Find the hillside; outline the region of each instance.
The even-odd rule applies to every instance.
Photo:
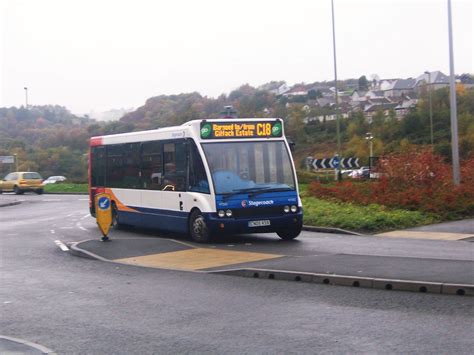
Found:
[[[86,181],[88,139],[92,136],[158,128],[179,124],[194,119],[219,117],[224,106],[231,105],[237,110],[239,117],[282,117],[285,121],[287,134],[296,142],[295,159],[298,166],[302,167],[305,156],[324,157],[331,156],[337,151],[336,126],[333,104],[325,104],[332,97],[328,83],[299,84],[287,89],[285,96],[277,92],[286,86],[284,82],[272,82],[257,88],[245,84],[227,95],[211,98],[203,96],[196,92],[177,95],[162,95],[149,98],[142,107],[124,115],[120,120],[111,122],[98,122],[87,117],[75,116],[62,106],[34,106],[27,108],[0,108],[0,155],[17,155],[20,170],[37,170],[44,176],[55,175],[66,175],[73,181]],[[341,142],[341,153],[345,156],[369,157],[369,148],[364,134],[371,132],[374,137],[374,155],[381,155],[406,149],[411,146],[422,146],[430,144],[430,124],[428,92],[422,88],[413,104],[401,118],[393,108],[388,109],[382,106],[368,117],[365,111],[354,109],[346,114],[343,110],[345,100],[342,96],[341,112],[343,116],[340,122]],[[450,160],[450,137],[449,94],[447,88],[432,90],[434,151]],[[474,154],[474,90],[459,86],[458,91],[458,115],[461,159]],[[4,174],[15,167],[6,165],[0,167],[0,174]],[[347,89],[356,85],[357,81],[340,82]]]

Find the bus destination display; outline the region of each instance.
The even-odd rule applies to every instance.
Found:
[[[282,137],[282,123],[278,120],[273,121],[249,122],[228,122],[224,121],[214,122],[201,122],[200,131],[200,135],[202,139],[221,139],[244,138],[273,138]]]

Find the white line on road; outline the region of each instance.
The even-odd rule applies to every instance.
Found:
[[[86,228],[82,226],[80,222],[77,222],[76,225],[78,228],[84,231],[88,231],[87,230]]]
[[[57,246],[63,251],[69,251],[69,249],[64,243],[59,240],[56,240],[54,241]]]
[[[88,197],[87,199],[81,198],[82,199],[78,199],[78,201],[89,201]]]
[[[51,234],[55,234],[55,230],[51,230]]]
[[[60,229],[72,229],[75,227],[60,227]]]
[[[92,215],[88,214],[84,216],[80,219],[82,220],[86,218],[91,216]]]

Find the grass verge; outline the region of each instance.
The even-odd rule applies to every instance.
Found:
[[[438,216],[417,211],[411,211],[396,209],[391,209],[378,205],[361,206],[348,203],[341,203],[302,196],[302,200],[304,211],[304,225],[339,228],[366,233],[380,232],[397,229],[402,229],[422,225],[430,224],[441,221]]]
[[[44,190],[45,193],[88,193],[88,184],[82,184],[62,183],[58,183],[56,184],[49,184],[45,185]]]

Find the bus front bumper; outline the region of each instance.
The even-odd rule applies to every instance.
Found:
[[[219,218],[215,213],[205,215],[206,223],[211,233],[215,235],[224,234],[240,234],[263,233],[268,233],[277,232],[283,230],[294,229],[302,229],[303,213],[301,210],[297,213],[290,213],[286,215],[240,218]]]

